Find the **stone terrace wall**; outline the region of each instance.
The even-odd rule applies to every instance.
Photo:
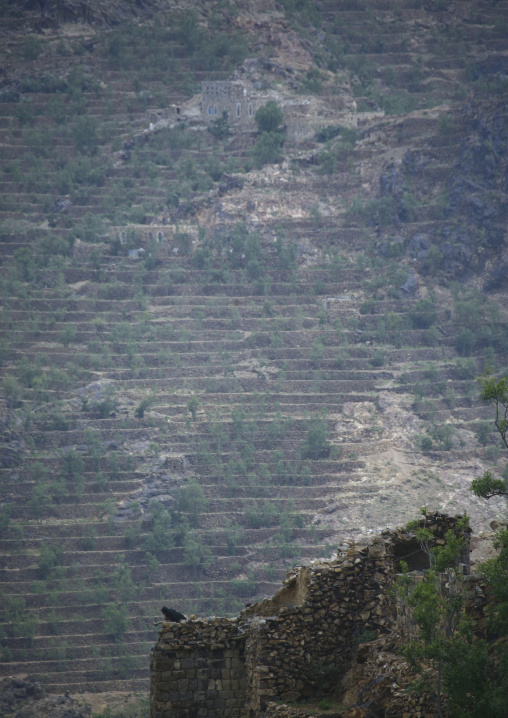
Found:
[[[312,694],[330,682],[330,688],[349,670],[359,637],[369,632],[373,635],[388,633],[396,627],[395,613],[389,591],[402,560],[421,562],[413,534],[401,529],[384,532],[367,545],[351,545],[333,561],[315,563],[289,573],[281,590],[272,597],[246,609],[235,619],[191,620],[162,633],[153,653],[151,667],[152,718],[231,718],[260,715],[272,700],[289,700]],[[427,517],[426,524],[434,533],[438,542],[442,542],[447,530],[456,523],[456,518],[437,513]],[[467,567],[469,558],[466,554],[461,558]]]

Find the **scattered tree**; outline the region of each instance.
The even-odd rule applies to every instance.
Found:
[[[150,395],[143,398],[140,403],[136,408],[134,413],[135,413],[136,418],[143,418],[146,411],[155,403],[156,399],[155,395]]]
[[[302,458],[317,459],[328,456],[331,448],[328,439],[329,434],[325,422],[321,419],[315,419],[308,429],[307,434],[301,448],[301,452]]]
[[[505,447],[508,448],[508,379],[504,376],[498,379],[493,376],[489,368],[485,373],[481,375],[477,379],[481,389],[480,394],[482,400],[491,403],[495,408],[495,417],[494,421],[496,428]],[[508,496],[508,478],[495,478],[490,471],[485,471],[483,475],[474,479],[471,485],[471,490],[476,496],[487,499],[497,496]]]
[[[117,606],[110,604],[102,611],[101,616],[103,623],[104,632],[109,635],[112,635],[115,642],[120,643],[122,642],[128,626],[128,618],[127,609],[122,605]]]
[[[191,397],[188,401],[187,405],[188,409],[191,414],[193,422],[194,421],[196,421],[197,417],[197,412],[199,405],[199,401],[196,396],[191,396]]]
[[[258,128],[259,132],[272,133],[278,131],[284,120],[284,115],[282,110],[275,100],[270,100],[256,111],[254,118]]]

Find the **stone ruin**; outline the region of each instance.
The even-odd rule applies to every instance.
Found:
[[[162,631],[151,655],[151,718],[236,718],[261,716],[272,701],[292,701],[314,694],[329,683],[330,690],[336,688],[353,665],[359,643],[366,638],[399,633],[411,635],[412,620],[405,607],[396,604],[389,594],[403,559],[412,571],[428,567],[427,559],[413,534],[404,529],[385,531],[363,546],[351,544],[333,560],[318,562],[289,572],[283,586],[273,597],[248,607],[235,618],[192,619]],[[458,519],[441,513],[426,516],[426,524],[435,534],[437,543],[443,543],[447,530],[454,527]],[[469,586],[469,594],[473,597],[470,609],[476,621],[483,609],[474,586]],[[469,531],[465,550],[459,561],[465,575],[469,573]]]

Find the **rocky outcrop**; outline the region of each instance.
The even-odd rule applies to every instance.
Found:
[[[91,718],[91,709],[67,695],[61,696],[52,695],[47,696],[41,683],[37,679],[29,677],[9,677],[0,681],[0,714],[5,718]]]

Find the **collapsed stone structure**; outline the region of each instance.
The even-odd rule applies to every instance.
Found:
[[[385,531],[365,545],[350,545],[333,560],[320,562],[289,572],[281,590],[272,597],[245,609],[240,615],[232,619],[212,618],[186,621],[162,632],[151,656],[151,718],[236,718],[261,715],[271,700],[292,700],[315,693],[317,688],[336,687],[350,668],[360,640],[390,633],[397,628],[397,607],[390,596],[390,590],[403,559],[413,571],[428,567],[427,560],[413,534],[403,529]],[[456,524],[458,518],[436,513],[426,517],[426,524],[434,533],[437,543],[444,543],[446,532]],[[469,541],[460,560],[465,574],[469,566]],[[402,609],[399,624],[406,625],[411,620]]]

